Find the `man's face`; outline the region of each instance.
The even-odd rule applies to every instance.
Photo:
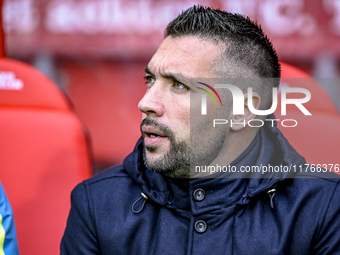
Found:
[[[192,37],[173,38],[169,36],[163,40],[163,41],[155,54],[150,61],[145,71],[146,75],[147,92],[139,103],[138,107],[143,113],[143,120],[141,126],[144,143],[144,160],[149,169],[163,174],[170,177],[179,178],[183,178],[188,177],[189,173],[190,157],[190,89],[190,78],[212,78],[211,64],[219,53],[217,45],[211,42]]]

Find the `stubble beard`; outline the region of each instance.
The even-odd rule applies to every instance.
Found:
[[[148,169],[161,174],[167,177],[174,178],[178,178],[182,179],[190,177],[190,146],[189,142],[183,141],[176,141],[175,136],[172,130],[166,126],[163,125],[152,119],[146,118],[141,122],[141,129],[143,125],[148,125],[152,126],[163,133],[169,139],[170,147],[168,151],[163,155],[156,159],[152,161],[148,160],[147,153],[152,153],[157,150],[157,146],[145,146],[144,139],[145,135],[143,135],[143,158],[144,162]]]

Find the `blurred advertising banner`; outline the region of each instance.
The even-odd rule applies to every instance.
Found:
[[[275,47],[282,58],[293,58],[311,59],[325,50],[340,57],[340,0],[203,0],[197,1],[183,0],[166,1],[162,0],[42,0],[4,0],[3,12],[7,54],[12,55],[30,56],[42,51],[64,56],[88,56],[102,58],[130,57],[139,58],[149,57],[156,49],[163,37],[163,31],[167,23],[183,10],[194,4],[217,7],[222,9],[247,15],[261,24],[264,30],[272,40]]]

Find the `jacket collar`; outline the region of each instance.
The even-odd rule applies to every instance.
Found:
[[[198,188],[202,188],[207,192],[215,195],[207,199],[206,207],[222,204],[231,204],[235,203],[243,198],[251,198],[264,191],[269,189],[279,182],[294,176],[288,173],[273,173],[265,175],[251,176],[246,176],[247,178],[221,178],[204,178],[185,180],[171,179],[167,178],[160,174],[153,172],[146,168],[143,162],[143,148],[142,139],[139,139],[134,150],[124,161],[123,165],[130,175],[141,187],[145,195],[152,200],[161,205],[173,206],[183,210],[194,207],[190,201],[192,192]],[[260,129],[258,134],[247,150],[238,157],[232,164],[239,167],[245,162],[250,165],[287,165],[294,164],[298,165],[306,163],[304,158],[299,155],[288,142],[278,128],[270,122]],[[269,117],[276,119],[273,115]]]

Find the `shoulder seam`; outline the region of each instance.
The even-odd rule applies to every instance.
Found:
[[[114,175],[116,176],[111,176],[102,178],[97,180],[90,179],[83,181],[83,183],[85,186],[89,186],[97,183],[103,181],[110,179],[117,178],[130,178],[129,175]]]

